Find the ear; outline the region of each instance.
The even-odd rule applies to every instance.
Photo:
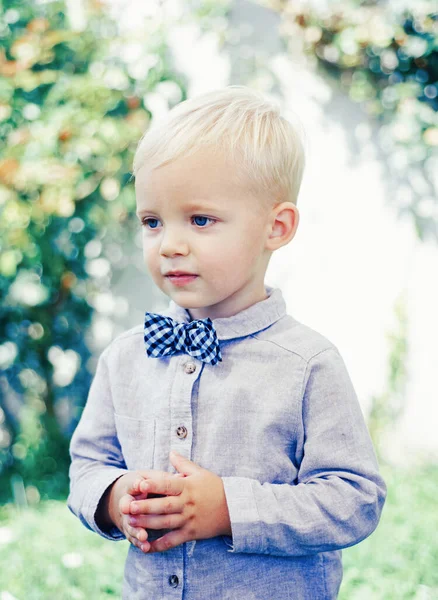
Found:
[[[270,229],[268,238],[266,241],[266,248],[273,251],[285,245],[292,240],[296,232],[299,221],[299,212],[297,207],[291,202],[283,202],[272,209],[269,224]]]

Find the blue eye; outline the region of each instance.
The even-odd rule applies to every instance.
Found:
[[[194,221],[199,220],[204,221],[201,223],[197,222],[196,224],[202,227],[207,224],[206,221],[214,221],[211,218],[203,216],[195,216],[193,217]]]
[[[159,219],[149,217],[142,220],[141,224],[148,229],[151,230],[157,229],[159,225]],[[215,220],[209,217],[203,216],[193,216],[192,219],[198,227],[203,228],[207,225],[209,221],[214,222]]]
[[[157,223],[158,223],[158,220],[154,218],[146,218],[148,219],[144,219],[142,223],[144,225],[148,225],[150,229],[154,229],[156,228],[156,224],[154,227],[151,223],[151,221]]]

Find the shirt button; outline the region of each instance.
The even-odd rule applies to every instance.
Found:
[[[192,362],[187,362],[184,366],[185,373],[190,374],[196,371],[196,364]]]
[[[188,431],[186,427],[184,426],[179,426],[176,430],[176,432],[177,436],[181,439],[183,439],[187,437]]]
[[[176,576],[178,575],[171,575],[168,580],[170,586],[175,588],[177,587],[179,583],[179,578]]]

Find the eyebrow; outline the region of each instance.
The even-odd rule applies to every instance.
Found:
[[[200,202],[193,202],[184,207],[184,212],[203,211],[212,212],[223,211],[224,209],[223,207],[216,205],[209,204]],[[136,212],[137,216],[149,212],[154,213],[155,211],[151,209],[144,208],[139,210]]]
[[[199,202],[195,202],[190,204],[184,209],[188,212],[191,211],[201,210],[214,211],[221,210],[222,207],[216,205],[205,203]]]

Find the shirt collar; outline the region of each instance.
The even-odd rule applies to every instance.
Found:
[[[230,317],[212,319],[217,335],[218,339],[225,340],[248,336],[264,329],[270,326],[286,314],[286,305],[282,293],[280,289],[265,285],[265,289],[268,296],[267,298],[254,304],[249,307]],[[179,322],[190,322],[191,318],[188,310],[178,305],[171,299],[166,314]]]

